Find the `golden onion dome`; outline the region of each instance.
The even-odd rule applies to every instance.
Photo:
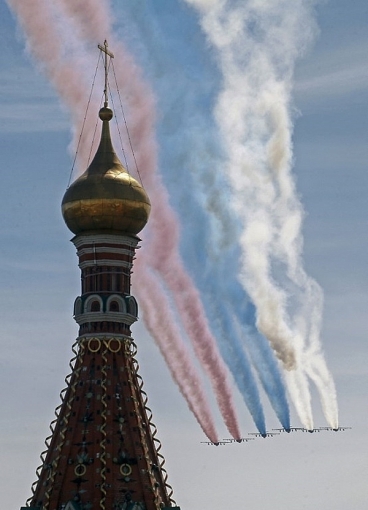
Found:
[[[150,201],[143,187],[129,174],[120,161],[114,151],[110,137],[109,122],[113,116],[113,112],[106,105],[99,111],[99,116],[103,123],[100,143],[94,158],[87,170],[67,189],[62,202],[62,214],[68,228],[75,234],[96,231],[108,231],[112,233],[125,233],[135,235],[139,233],[147,223],[150,211]]]

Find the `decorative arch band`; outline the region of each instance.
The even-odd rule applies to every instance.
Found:
[[[81,343],[86,342],[88,350],[93,353],[96,353],[100,351],[102,347],[113,353],[118,353],[122,348],[128,354],[132,354],[133,350],[132,349],[133,340],[128,338],[115,338],[117,337],[105,338],[92,337],[85,339],[81,339]]]

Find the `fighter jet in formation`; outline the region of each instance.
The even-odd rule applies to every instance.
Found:
[[[322,427],[321,430],[333,431],[335,432],[339,431],[343,431],[353,428],[351,427],[339,427],[335,428],[331,427]]]
[[[207,441],[200,442],[204,444],[217,446],[222,445],[230,444],[235,442],[240,443],[251,441],[258,437],[266,438],[267,437],[272,437],[278,435],[282,432],[290,433],[291,432],[298,431],[311,433],[323,431],[344,431],[352,428],[350,427],[335,427],[337,428],[330,427],[326,427],[312,428],[310,429],[302,427],[292,427],[288,428],[283,428],[271,429],[276,432],[267,432],[263,433],[257,432],[253,432],[249,433],[250,436],[254,436],[256,437],[237,438],[239,439],[229,438],[217,442]]]
[[[348,429],[351,429],[351,427],[339,427],[335,428],[331,427],[322,427],[314,428],[310,429],[302,427],[291,427],[288,429],[283,428],[273,429],[274,430],[278,432],[284,432],[289,433],[293,431],[298,431],[311,433],[323,431],[344,431]]]
[[[255,438],[240,438],[236,439],[230,438],[231,439],[226,439],[223,441],[227,441],[229,443],[235,443],[235,442],[239,443],[251,441],[255,440]]]
[[[249,435],[254,435],[256,437],[261,437],[265,438],[268,437],[272,437],[280,434],[277,432],[267,432],[263,433],[257,432],[259,433],[249,433]]]
[[[230,440],[225,440],[223,441],[214,442],[210,441],[203,441],[200,443],[214,446],[219,446],[228,444],[232,441]]]
[[[272,429],[279,432],[284,432],[289,433],[293,431],[310,432],[308,433],[320,432],[320,431],[325,429],[321,428],[312,428],[310,429],[302,427],[291,427],[288,429],[282,428],[276,429]]]
[[[288,428],[281,428],[271,429],[278,432],[284,432],[288,433],[296,431],[304,431],[306,430],[302,427],[292,427]]]

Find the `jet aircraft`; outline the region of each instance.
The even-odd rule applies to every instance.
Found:
[[[272,437],[276,435],[279,435],[279,433],[275,432],[271,432],[259,433],[261,432],[255,433],[255,432],[253,433],[249,433],[249,435],[253,435],[257,437],[261,437],[265,438],[268,437]]]
[[[239,443],[251,441],[255,439],[256,438],[239,438],[237,439],[232,438],[228,439],[225,439],[223,440],[229,443],[235,443],[235,442]]]
[[[285,428],[281,428],[271,429],[278,432],[284,432],[289,433],[295,431],[304,431],[306,430],[302,427],[291,427],[287,429]]]
[[[212,445],[216,446],[229,444],[232,441],[228,440],[225,440],[223,441],[214,442],[210,441],[206,441],[200,442],[203,444]]]
[[[335,428],[331,427],[323,427],[320,429],[324,430],[337,432],[338,431],[343,431],[353,428],[351,427],[339,427]]]

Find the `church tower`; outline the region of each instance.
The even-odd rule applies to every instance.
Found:
[[[107,102],[107,56],[113,57],[106,45],[100,48],[105,54],[105,102],[99,113],[102,124],[101,140],[93,161],[85,172],[67,189],[62,202],[62,213],[67,226],[74,234],[73,242],[76,248],[81,272],[81,295],[76,298],[74,306],[74,317],[79,326],[79,335],[73,348],[75,355],[71,362],[72,373],[67,377],[67,387],[62,393],[62,402],[56,411],[57,417],[51,425],[52,434],[46,441],[47,450],[41,455],[43,463],[37,471],[38,480],[32,486],[32,496],[21,510],[139,510],[179,509],[172,498],[172,489],[167,483],[167,476],[147,401],[135,356],[137,349],[129,328],[138,318],[138,305],[131,293],[131,275],[135,252],[140,240],[137,236],[147,222],[150,211],[150,201],[144,189],[126,170],[115,154],[110,137],[109,122],[114,115]]]

